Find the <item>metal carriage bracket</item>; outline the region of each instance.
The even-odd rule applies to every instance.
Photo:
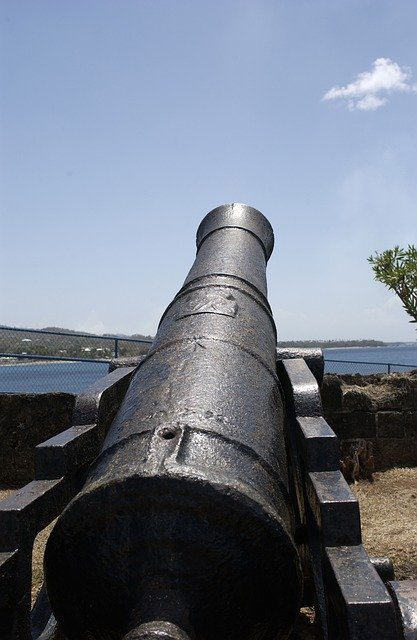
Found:
[[[319,387],[323,374],[323,357],[317,350],[299,352],[277,349],[277,370],[282,387],[286,413],[285,426],[290,492],[297,524],[296,536],[304,566],[305,604],[315,605],[317,625],[324,640],[417,640],[417,581],[394,581],[393,573],[384,574],[388,563],[368,556],[362,544],[359,505],[340,470],[338,438],[323,417]],[[385,585],[382,578],[388,581]]]
[[[98,453],[107,430],[119,408],[135,367],[118,368],[101,379],[77,397],[71,427],[37,446],[35,450],[35,479],[0,502],[0,640],[65,640],[58,629],[50,608],[44,585],[31,608],[32,569],[32,553],[35,536],[57,517],[82,486],[87,469]]]

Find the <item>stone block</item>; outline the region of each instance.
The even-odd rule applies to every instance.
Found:
[[[384,379],[387,390],[391,392],[391,404],[387,408],[404,410],[417,408],[417,372],[410,372],[408,373],[395,373],[385,377]]]
[[[34,476],[34,449],[36,445],[64,430],[70,426],[75,400],[75,395],[63,393],[29,394],[6,393],[0,395],[0,483],[7,485],[22,485],[32,480]]]
[[[359,438],[368,439],[376,437],[376,429],[375,414],[371,412],[359,412],[341,413],[334,413],[330,412],[325,414],[325,417],[331,427],[340,439],[355,439]]]
[[[404,413],[404,418],[405,438],[417,438],[417,411],[409,411]]]
[[[339,376],[331,374],[326,374],[323,379],[323,382],[320,389],[324,413],[341,411],[342,407],[342,381]]]
[[[375,441],[374,452],[375,465],[377,470],[399,467],[410,467],[417,466],[417,437],[413,438],[380,438]]]
[[[374,462],[374,470],[377,471],[397,467],[410,467],[417,466],[417,437],[412,438],[382,438],[378,439],[374,438],[369,440],[372,444],[372,450]],[[341,460],[351,454],[353,449],[357,448],[361,440],[341,440]]]
[[[373,411],[374,408],[372,399],[366,392],[366,388],[356,386],[354,387],[345,387],[342,391],[342,407],[343,411]]]
[[[382,411],[377,413],[377,438],[402,438],[404,435],[404,414],[399,411]]]
[[[368,375],[368,376],[357,373],[355,374],[340,374],[336,377],[339,377],[343,384],[347,386],[367,386],[375,377],[375,375]]]
[[[324,386],[323,401],[328,411],[336,411],[341,409],[345,411],[400,411],[417,409],[417,371],[408,373],[376,374],[365,376],[358,375],[324,376],[337,379],[328,381],[335,387],[340,386],[342,394],[342,407],[330,404],[326,405],[327,386]]]

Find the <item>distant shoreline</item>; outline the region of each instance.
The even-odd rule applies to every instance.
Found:
[[[369,339],[365,339],[363,340],[326,340],[284,341],[279,341],[277,345],[281,348],[323,348],[328,349],[332,348],[334,349],[345,348],[384,347],[391,346],[392,343],[386,343],[382,341]]]
[[[60,364],[60,365],[77,363],[81,364],[88,363],[94,364],[95,362],[91,360],[53,360],[54,359],[48,360],[38,360],[32,359],[28,362],[22,362],[20,358],[10,362],[11,358],[5,359],[0,358],[0,367],[14,366],[22,366],[55,365]],[[97,364],[107,364],[98,359]]]
[[[360,346],[356,345],[349,346],[349,345],[326,347],[328,346],[319,347],[328,350],[350,349],[356,349],[371,348],[369,349],[378,348],[383,348],[389,346],[393,346],[388,344],[384,344],[382,345],[364,345]]]

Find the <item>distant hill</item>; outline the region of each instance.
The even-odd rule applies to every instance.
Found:
[[[153,341],[153,337],[149,335],[137,334],[128,335],[126,334],[112,334],[106,333],[101,335],[103,335],[103,337],[118,338],[123,339],[146,340]]]
[[[34,356],[53,356],[70,358],[109,359],[115,356],[135,356],[148,352],[152,340],[151,336],[145,336],[141,334],[136,334],[129,336],[122,334],[109,334],[99,335],[86,332],[80,332],[60,327],[51,326],[35,330],[0,326],[0,353]]]
[[[97,334],[85,331],[75,330],[59,327],[51,326],[38,329],[33,329],[29,327],[23,328],[10,327],[5,325],[0,325],[0,329],[6,329],[10,332],[16,329],[16,334],[24,332],[25,330],[30,331],[48,332],[61,333],[71,335],[81,334],[87,336],[95,337],[128,339],[152,341],[153,337],[149,335],[137,334],[127,335],[129,334],[116,333],[118,334],[109,333]]]
[[[61,332],[59,333],[71,334],[82,333],[86,335],[96,335],[89,332],[84,332],[63,328],[59,327],[55,327],[51,326],[53,327],[45,327],[38,330],[40,331]]]
[[[330,340],[317,339],[313,340],[302,340],[280,341],[278,343],[280,347],[311,348],[332,348],[355,347],[371,347],[386,346],[394,344],[401,344],[401,342],[392,343],[387,343],[378,340],[370,339],[342,340],[344,339]],[[51,326],[35,330],[42,332],[57,332],[76,337],[79,333],[97,340],[100,338],[108,339],[131,340],[139,340],[147,342],[153,341],[153,336],[135,333],[131,335],[119,333],[107,333],[100,335],[87,332],[83,332],[60,327]],[[14,335],[17,339],[30,338],[30,334],[24,337],[24,329],[13,332],[14,327],[8,327],[4,325],[0,325],[0,329],[6,329],[9,336]],[[51,340],[54,336],[42,336],[33,334],[32,339],[35,342],[39,340]],[[28,328],[28,332],[33,330]]]

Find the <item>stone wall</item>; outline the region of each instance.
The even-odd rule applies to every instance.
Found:
[[[376,469],[398,466],[417,466],[417,372],[400,374],[377,374],[368,376],[354,375],[325,375],[322,390],[324,416],[341,441],[341,457],[347,454],[352,445],[362,440],[372,443]],[[76,396],[64,393],[34,394],[0,394],[0,485],[21,485],[32,480],[34,476],[34,446],[70,427]]]
[[[22,485],[34,479],[34,449],[36,445],[64,430],[70,426],[75,400],[75,396],[71,394],[61,393],[31,394],[22,394],[6,393],[0,395],[0,484],[7,485]]]
[[[365,440],[372,443],[373,452],[376,469],[390,468],[396,466],[417,466],[417,370],[409,373],[375,374],[366,376],[358,375],[325,375],[321,391],[325,418],[341,441],[342,459],[358,440]]]

